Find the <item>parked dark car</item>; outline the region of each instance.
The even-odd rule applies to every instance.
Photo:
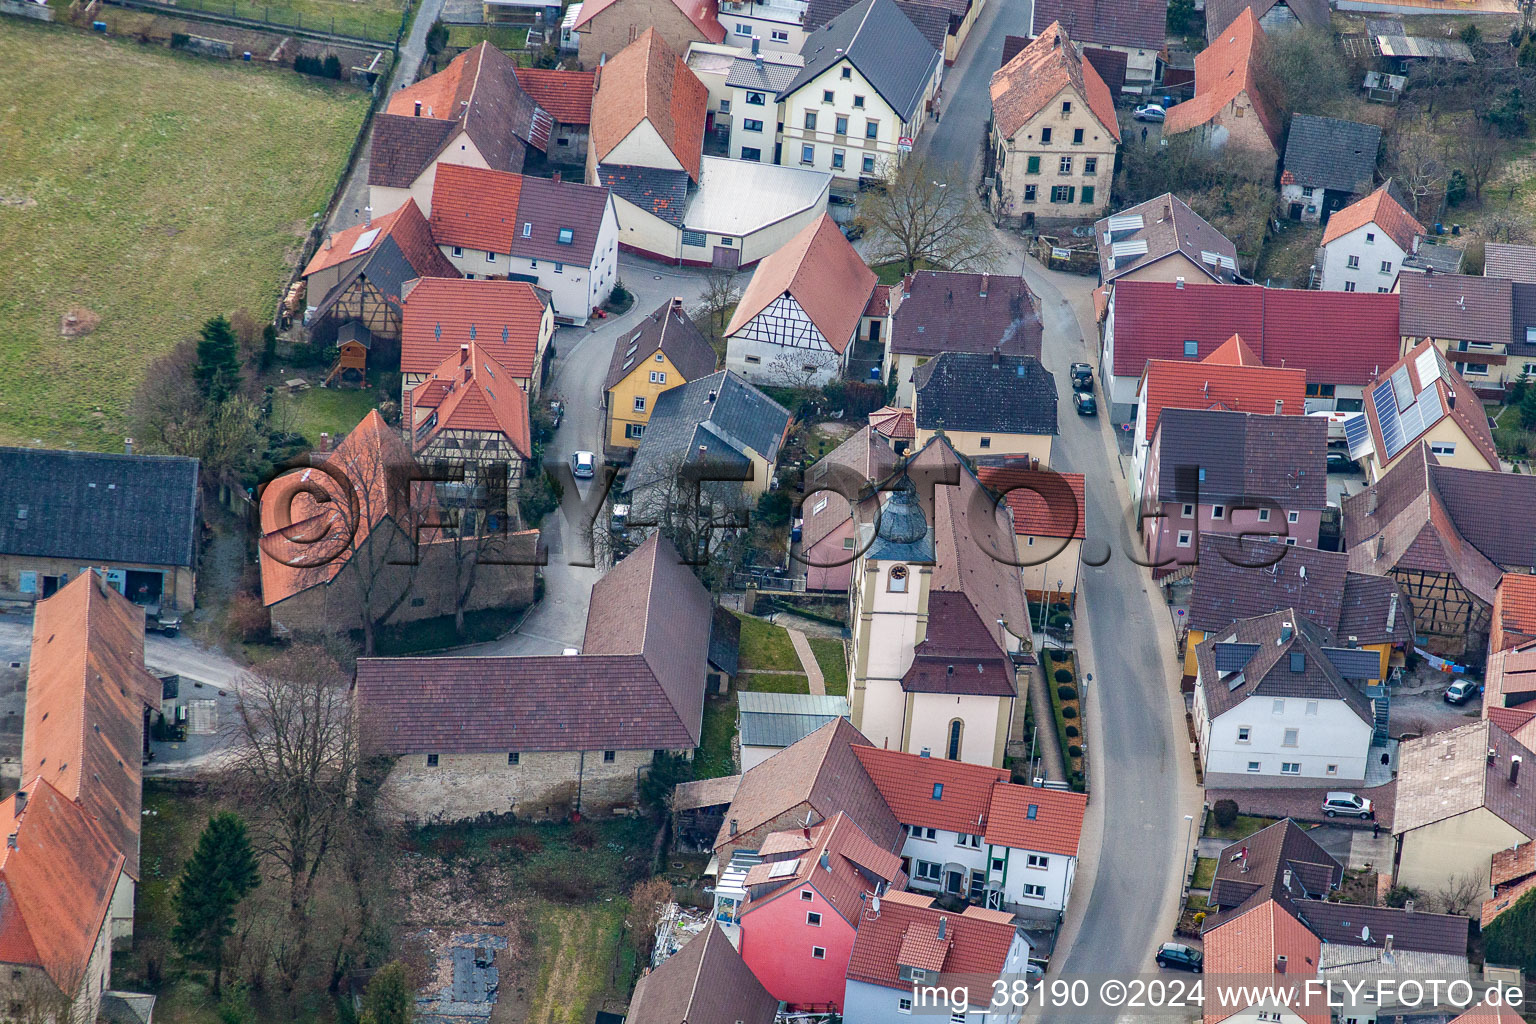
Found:
[[[1094,395],[1076,390],[1073,394],[1073,402],[1076,412],[1081,416],[1095,416],[1097,411]]]
[[[182,618],[173,612],[162,608],[161,604],[151,604],[145,607],[145,632],[157,632],[168,637],[177,637],[182,624]]]
[[[1326,468],[1328,473],[1343,472],[1355,472],[1358,468],[1357,464],[1350,458],[1346,452],[1331,449],[1326,452]]]
[[[1093,388],[1093,369],[1088,363],[1077,362],[1070,365],[1070,376],[1074,390],[1091,392]]]
[[[1203,972],[1203,953],[1186,945],[1172,942],[1162,944],[1154,958],[1159,968],[1175,968],[1199,973]]]

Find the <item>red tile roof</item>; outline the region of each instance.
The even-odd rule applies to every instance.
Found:
[[[531,284],[519,281],[439,279],[423,279],[406,295],[402,317],[401,370],[407,373],[426,373],[434,370],[450,355],[458,352],[461,345],[477,341],[516,378],[533,377],[546,306]]]
[[[1084,59],[1060,22],[1053,22],[1011,60],[992,75],[990,85],[991,99],[999,133],[1010,139],[1068,87],[1081,96],[1106,132],[1118,143],[1120,132],[1113,99],[1108,87],[1092,64]]]
[[[1481,401],[1466,382],[1449,364],[1433,340],[1425,340],[1393,365],[1384,369],[1366,388],[1367,395],[1399,369],[1406,369],[1414,401],[1427,386],[1419,373],[1418,360],[1427,353],[1435,364],[1436,376],[1433,382],[1444,415],[1457,423],[1463,434],[1479,452],[1491,470],[1497,472],[1499,467],[1498,455]],[[1383,466],[1390,461],[1374,401],[1366,401],[1365,411],[1377,457]],[[1432,424],[1411,437],[1405,437],[1403,446],[1391,459],[1412,452],[1418,440],[1436,425]],[[1429,276],[1416,274],[1411,277]]]
[[[860,927],[867,897],[873,894],[876,884],[870,877],[893,884],[892,888],[903,888],[905,881],[900,859],[896,854],[877,845],[850,815],[840,812],[810,829],[810,846],[793,857],[785,855],[752,866],[744,880],[750,896],[741,914],[746,916],[775,899],[805,885],[813,886],[854,928]],[[780,875],[772,874],[775,864],[790,860],[797,864],[793,871]]]
[[[1190,409],[1213,409],[1272,414],[1278,410],[1287,415],[1301,415],[1305,413],[1306,370],[1298,368],[1282,368],[1257,365],[1257,359],[1239,335],[1235,336],[1201,362],[1156,359],[1148,361],[1140,388],[1147,406],[1145,439],[1151,441],[1164,408]]]
[[[16,839],[0,850],[0,963],[39,966],[61,991],[72,998],[87,979],[83,976],[106,918],[124,860],[106,836],[93,825],[88,814],[45,779],[34,779],[0,805],[0,831]]]
[[[841,354],[852,338],[877,283],[876,275],[869,269],[829,215],[823,214],[779,249],[760,261],[736,308],[725,334],[730,337],[787,291],[794,298],[834,351]]]
[[[1120,280],[1113,291],[1114,355],[1112,372],[1117,376],[1140,376],[1149,359],[1182,359],[1186,340],[1197,342],[1197,360],[1210,354],[1238,333],[1267,366],[1306,369],[1309,383],[1363,386],[1399,359],[1401,349],[1397,294],[1331,292],[1261,288],[1257,286],[1210,284],[1183,288],[1162,282]],[[1337,343],[1340,336],[1352,339],[1348,346]]]
[[[1006,770],[868,746],[856,746],[854,751],[898,820],[904,824],[941,829],[968,834],[981,834],[986,821],[993,783],[1009,781],[1010,773]],[[941,787],[938,798],[934,796],[936,786]]]
[[[932,907],[933,897],[906,892],[892,892],[883,897],[878,915],[866,914],[859,926],[846,975],[849,980],[898,989],[910,989],[911,982],[900,979],[900,967],[909,966],[949,973],[995,977],[1002,973],[1017,932],[1009,916],[972,907],[960,915]],[[987,998],[977,996],[977,1005]]]
[[[144,707],[159,708],[161,683],[143,668],[144,611],[106,584],[97,573],[85,573],[36,606],[26,694],[21,779],[44,778],[68,798],[75,800],[126,861],[125,869],[132,878],[139,878],[142,743]]]
[[[723,42],[726,33],[718,18],[715,4],[709,0],[673,0],[674,5],[682,12],[707,41],[714,43]],[[583,5],[580,17],[574,27],[579,30],[599,14],[623,0],[587,0]]]
[[[592,105],[590,135],[599,163],[643,123],[648,121],[693,182],[700,180],[702,147],[708,102],[708,90],[653,27],[609,60],[600,72]]]
[[[1006,460],[1002,466],[978,466],[977,477],[992,492],[1003,495],[1012,515],[1015,535],[1082,540],[1085,536],[1086,500],[1084,475],[1035,469],[1011,463],[1027,460]]]
[[[517,213],[523,178],[520,174],[444,163],[436,172],[432,194],[431,231],[438,244],[460,246],[501,254],[509,254],[519,229]]]
[[[372,251],[381,239],[389,234],[398,220],[412,210],[419,218],[420,212],[413,200],[408,200],[405,204],[395,211],[349,228],[330,236],[320,246],[303,271],[305,277]],[[374,232],[363,244],[359,244],[360,237],[369,232]]]
[[[1493,610],[1495,629],[1517,635],[1505,639],[1504,647],[1509,647],[1528,638],[1536,638],[1536,576],[1520,573],[1504,573],[1496,589]]]
[[[530,96],[558,122],[576,125],[589,125],[596,72],[535,68],[517,68],[516,78]]]
[[[429,378],[412,391],[412,408],[436,410],[435,426],[415,434],[415,447],[418,454],[445,429],[502,434],[525,459],[531,457],[531,436],[528,399],[506,369],[478,343],[468,343],[467,348],[446,358]]]
[[[268,607],[314,586],[328,584],[339,573],[352,553],[386,517],[406,515],[409,505],[405,494],[391,479],[390,468],[409,466],[412,457],[397,433],[375,409],[330,453],[315,456],[330,472],[316,468],[288,472],[264,486],[259,496],[262,537],[259,543],[263,601]],[[332,478],[331,471],[348,479],[356,497],[357,524],[354,530],[349,524],[351,501],[341,483]],[[314,492],[322,492],[329,502],[323,505],[314,498]]]
[[[1275,975],[1274,984],[1294,983],[1300,992],[1303,980],[1317,977],[1321,946],[1320,939],[1272,897],[1236,914],[1203,935],[1205,973],[1215,975]],[[1240,1005],[1222,998],[1239,992],[1219,992],[1205,1003],[1204,1024],[1215,1024],[1251,1008],[1252,1004]],[[1329,1024],[1330,1014],[1320,994],[1316,1000],[1301,998],[1287,1008],[1308,1024]],[[1286,957],[1283,977],[1279,974],[1277,966],[1282,955]]]
[[[1087,802],[1086,795],[1013,784],[998,783],[993,788],[984,838],[988,843],[1018,849],[1077,857]]]
[[[916,438],[913,410],[887,406],[869,414],[869,421],[871,428],[888,438],[895,440],[912,440]]]
[[[1278,148],[1282,125],[1281,121],[1258,86],[1256,72],[1267,37],[1250,8],[1245,8],[1212,44],[1195,57],[1195,97],[1168,109],[1164,126],[1165,135],[1181,133],[1210,122],[1241,95],[1246,94],[1253,109],[1272,145]]]
[[[1480,1004],[1457,1017],[1452,1020],[1449,1024],[1523,1024],[1523,1019],[1517,1011],[1506,1006],[1491,1008]]]
[[[1384,185],[1366,197],[1332,214],[1324,234],[1322,244],[1325,245],[1367,224],[1375,223],[1406,253],[1412,253],[1415,236],[1425,236],[1427,230],[1399,203],[1391,196],[1388,187]]]

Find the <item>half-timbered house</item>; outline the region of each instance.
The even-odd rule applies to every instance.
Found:
[[[464,498],[477,507],[509,511],[531,451],[528,397],[500,363],[479,343],[464,343],[458,352],[447,357],[429,377],[410,391],[408,410],[412,449],[418,459],[435,468],[463,474]]]
[[[1427,443],[1421,442],[1371,486],[1343,502],[1343,532],[1352,571],[1391,575],[1398,580],[1413,611],[1415,632],[1429,653],[1454,657],[1479,655],[1487,647],[1495,590],[1504,571],[1530,573],[1536,564],[1536,540],[1524,521],[1525,511],[1536,504],[1536,477],[1465,469],[1440,464]]]
[[[510,379],[528,395],[536,399],[554,326],[554,311],[548,294],[522,281],[426,279],[415,283],[407,292],[402,322],[401,362],[402,380],[402,408],[409,403],[414,389],[434,374],[448,357],[457,355],[465,344],[475,344],[507,371]]]
[[[407,281],[422,278],[457,278],[461,274],[435,246],[429,224],[414,201],[408,200],[395,211],[327,237],[303,272],[308,303],[303,320],[316,340],[330,342],[342,325],[357,320],[371,339],[399,341],[404,287]]]
[[[784,386],[805,385],[819,386],[842,374],[878,281],[829,216],[824,214],[759,264],[727,327],[726,367],[755,382]]]

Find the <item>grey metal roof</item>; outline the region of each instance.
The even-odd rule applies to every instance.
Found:
[[[942,55],[923,35],[892,0],[862,0],[807,36],[799,52],[806,64],[779,96],[780,100],[797,90],[846,57],[905,123],[911,120]]]
[[[701,454],[710,462],[745,463],[754,451],[771,465],[777,460],[778,448],[790,421],[790,413],[732,371],[722,371],[665,391],[659,396],[625,485],[626,492],[657,482],[661,476]]]
[[[1372,191],[1381,133],[1379,126],[1298,113],[1292,117],[1282,171],[1295,179],[1296,184],[1360,194]]]
[[[84,562],[132,562],[153,565],[191,566],[194,562],[198,525],[199,461],[171,456],[128,455],[37,449],[0,448],[0,553],[78,559]]]
[[[735,58],[726,79],[726,86],[769,92],[776,95],[793,81],[803,66],[804,60],[799,54],[777,53],[764,53],[755,58],[751,56],[739,56]]]
[[[835,718],[850,718],[851,712],[848,700],[842,696],[772,693],[742,691],[738,696],[740,739],[742,746],[788,747]]]

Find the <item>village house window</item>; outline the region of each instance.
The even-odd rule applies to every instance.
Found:
[[[1257,761],[1249,761],[1247,764],[1247,771],[1250,773],[1257,773],[1261,771],[1261,762]]]
[[[605,750],[603,753],[603,759],[604,763],[613,763],[616,758],[616,751],[612,750]]]
[[[1180,548],[1188,548],[1191,546],[1192,532],[1186,530],[1184,531],[1179,531],[1176,544]]]
[[[866,119],[866,130],[865,135],[866,139],[877,139],[879,131],[879,121],[876,119]]]
[[[808,131],[814,131],[817,126],[817,114],[813,111],[806,111],[804,117],[804,128]]]
[[[862,172],[868,174],[874,174],[876,169],[875,160],[873,156],[867,155],[862,158]]]
[[[1301,770],[1300,764],[1295,762],[1282,762],[1281,774],[1290,775],[1299,775]]]
[[[1184,356],[1187,358],[1194,358],[1198,356],[1198,341],[1194,340],[1184,340]]]
[[[439,759],[439,755],[434,753],[426,755],[426,763],[428,767],[434,767],[438,765]]]
[[[845,151],[840,149],[834,149],[832,153],[832,160],[831,165],[833,169],[843,169],[845,166]]]
[[[1310,186],[1306,186],[1301,189],[1303,197],[1310,198],[1314,196],[1315,192],[1315,187]]]
[[[573,244],[573,229],[568,227],[559,228],[557,239],[557,243],[563,245],[569,245]]]
[[[937,801],[942,799],[943,789],[943,783],[934,783],[932,790],[932,799]]]
[[[806,924],[811,927],[821,927],[821,914],[813,911],[806,914]]]
[[[1057,204],[1068,204],[1072,203],[1075,193],[1075,188],[1072,186],[1053,186],[1051,190],[1051,202]]]
[[[641,412],[645,411],[646,399],[644,396],[636,396],[633,400],[633,411],[637,412]]]
[[[667,376],[665,371],[650,371],[650,382],[657,384],[665,384]]]
[[[1043,127],[1041,130],[1041,136],[1040,140],[1041,144],[1047,145],[1051,143],[1052,139],[1052,128],[1048,127]]]
[[[1297,747],[1299,744],[1299,729],[1286,729],[1284,732],[1282,746],[1287,747]]]
[[[834,92],[831,90],[823,90],[823,102],[829,104],[834,102]]]
[[[1191,503],[1184,503],[1181,508],[1181,517],[1186,519],[1193,518],[1195,510],[1195,506]]]
[[[979,849],[982,843],[982,836],[973,834],[957,834],[957,846],[975,849]]]
[[[526,238],[531,237],[532,227],[531,222],[524,222],[522,230],[522,237]]]
[[[1295,524],[1299,522],[1299,511],[1287,511],[1287,522],[1291,524]]]
[[[1003,872],[1005,868],[1005,862],[1004,858],[998,857],[993,857],[991,860],[991,870],[994,872]]]
[[[801,164],[814,164],[815,160],[815,147],[811,145],[803,145],[801,155]]]
[[[905,1014],[910,1014],[912,1007],[912,999],[905,997],[898,998],[898,1012]]]
[[[814,946],[811,949],[811,956],[813,959],[824,960],[826,956],[826,951],[824,947]]]
[[[853,97],[853,106],[857,109],[862,109],[865,105],[865,97],[857,95]]]
[[[1346,281],[1344,291],[1352,293],[1356,291],[1356,283],[1352,281]]]
[[[452,255],[457,258],[463,256],[463,250],[461,246],[454,246],[452,250]]]
[[[749,105],[756,105],[760,106],[765,105],[765,94],[761,92],[749,91],[746,94],[746,103]]]
[[[1393,263],[1389,260],[1383,260],[1380,264],[1379,272],[1383,274],[1391,274],[1393,267]]]
[[[563,274],[563,263],[557,261],[554,265],[554,272],[558,274]]]
[[[1023,887],[1023,894],[1025,898],[1040,899],[1045,899],[1047,894],[1045,886],[1036,884],[1025,884]]]
[[[1285,711],[1285,699],[1274,699],[1272,703],[1272,714],[1277,715],[1283,715]]]
[[[735,240],[733,236],[725,236],[723,235],[719,237],[719,245],[726,247],[731,247],[735,245]]]
[[[1350,255],[1347,259],[1347,269],[1358,269],[1360,266],[1360,257],[1357,255]]]
[[[1316,716],[1319,712],[1319,702],[1315,700],[1307,700],[1305,707],[1305,714],[1308,716]]]
[[[1335,386],[1331,384],[1321,384],[1309,383],[1306,387],[1306,397],[1321,397],[1330,398],[1335,396]]]
[[[1266,508],[1257,509],[1257,514],[1258,522],[1263,523],[1267,523],[1270,518],[1270,510]]]
[[[1037,186],[1032,184],[1027,184],[1024,188],[1024,203],[1035,203],[1037,200]]]
[[[1033,869],[1044,870],[1049,868],[1049,858],[1046,856],[1032,853],[1027,855],[1026,860],[1026,866]]]
[[[1071,111],[1071,105],[1070,101],[1063,101],[1061,105],[1061,114],[1064,116],[1070,115]]]
[[[644,428],[644,424],[626,424],[625,435],[626,439],[639,439],[643,436]]]
[[[507,761],[508,765],[517,766],[520,762],[520,754],[517,752],[509,752],[507,755]]]
[[[664,361],[665,355],[661,352],[657,352],[654,358],[654,362],[660,363]]]
[[[496,253],[492,252],[486,252],[486,263],[496,263]]]
[[[1083,186],[1081,189],[1081,203],[1086,204],[1092,204],[1094,200],[1095,189],[1094,186]]]
[[[684,230],[682,233],[682,241],[685,246],[699,247],[703,247],[707,245],[707,232]],[[747,151],[743,150],[744,155]]]
[[[734,27],[734,33],[739,36],[749,37],[753,34],[751,25],[744,23],[736,23]]]
[[[1073,158],[1070,156],[1064,156],[1059,159],[1058,173],[1062,175],[1071,175],[1073,166]]]
[[[1097,157],[1085,157],[1083,172],[1086,175],[1096,175]]]
[[[1297,546],[1298,540],[1294,537],[1288,537],[1285,542],[1287,546]]]
[[[852,69],[846,66],[841,69],[841,78],[844,80],[851,80],[852,76]]]
[[[1251,741],[1251,727],[1246,726],[1238,727],[1237,736],[1237,742],[1242,743],[1247,743]]]
[[[800,900],[808,902],[813,900],[813,895],[812,890],[800,890]]]
[[[846,136],[848,131],[848,124],[849,118],[845,115],[836,115],[835,120],[835,134],[839,136]]]
[[[730,99],[720,99],[720,113],[730,113],[731,103]]]
[[[1338,764],[1331,764],[1326,766],[1326,774],[1331,776],[1337,774],[1338,768]]]
[[[1079,128],[1074,130],[1073,135],[1073,145],[1081,145],[1084,140],[1084,129]]]
[[[761,357],[756,355],[746,355],[743,360],[748,364],[755,365],[761,363]]]
[[[991,442],[991,437],[981,437],[979,440],[979,447],[985,449],[990,448]]]
[[[967,1011],[962,1009],[958,1011],[952,1012],[950,1019],[950,1024],[967,1024]]]
[[[758,119],[743,119],[743,130],[749,132],[754,132],[759,133],[763,131],[763,121]]]
[[[1026,164],[1026,174],[1036,174],[1040,173],[1040,158],[1037,156],[1028,156]]]
[[[1211,518],[1215,520],[1220,520],[1225,518],[1225,506],[1221,504],[1212,505]]]
[[[1440,442],[1436,443],[1432,443],[1430,449],[1432,454],[1439,456],[1454,456],[1456,445],[1452,442]]]
[[[1367,232],[1365,239],[1366,244],[1374,244],[1376,237],[1375,232]]]

